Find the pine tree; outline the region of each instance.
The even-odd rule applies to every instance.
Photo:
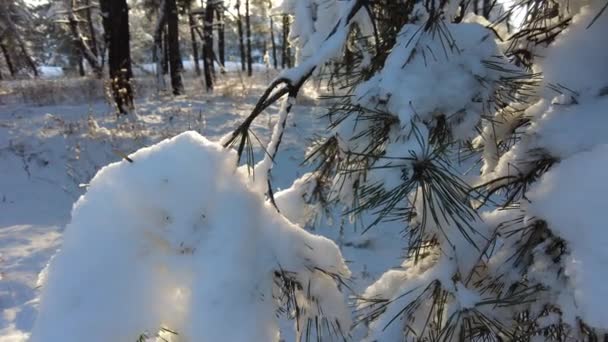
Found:
[[[316,166],[309,196],[327,205],[341,206],[356,219],[366,215],[374,219],[367,229],[380,229],[386,221],[401,221],[407,234],[406,257],[400,269],[387,272],[364,292],[358,300],[358,325],[365,327],[367,341],[470,340],[600,340],[608,330],[601,274],[606,256],[602,249],[604,225],[596,206],[582,200],[601,201],[608,184],[598,171],[608,166],[608,140],[605,133],[608,89],[606,33],[608,29],[605,0],[567,1],[516,1],[508,9],[489,1],[337,1],[293,0],[283,2],[283,11],[293,17],[292,42],[297,48],[298,66],[278,76],[268,87],[249,116],[225,142],[252,163],[250,125],[266,108],[286,96],[265,158],[253,170],[267,174],[278,150],[290,110],[303,84],[313,77],[323,78],[335,92],[328,102],[329,133],[312,145],[306,158]],[[276,205],[269,177],[261,177],[267,183],[267,200]],[[482,163],[477,175],[464,173]],[[578,184],[585,194],[576,191]]]

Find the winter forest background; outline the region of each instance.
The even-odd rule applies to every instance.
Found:
[[[0,341],[515,341],[608,341],[608,199],[608,0],[0,0]]]

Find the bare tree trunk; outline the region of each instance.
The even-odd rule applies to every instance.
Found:
[[[10,73],[13,78],[16,76],[16,70],[13,63],[10,55],[8,51],[8,50],[4,44],[0,43],[0,50],[1,50],[3,54],[8,68]]]
[[[126,0],[101,0],[100,5],[103,16],[104,35],[109,56],[108,61],[111,86],[114,99],[119,113],[125,114],[133,109],[133,93],[131,84],[132,72],[130,50],[129,17],[128,8]]]
[[[251,38],[251,32],[250,15],[249,0],[245,0],[245,8],[246,12],[245,16],[246,22],[246,28],[247,50],[247,73],[250,78],[252,75],[252,63]]]
[[[183,67],[182,62],[179,44],[179,37],[178,16],[176,0],[165,0],[166,5],[166,9],[168,32],[168,40],[169,62],[171,82],[174,95],[180,95],[184,92],[182,79],[181,75]]]
[[[188,16],[190,29],[192,49],[192,53],[194,61],[195,71],[197,76],[201,76],[201,71],[199,63],[198,44],[195,32],[195,27],[196,25],[194,17],[191,11],[191,4],[189,1],[188,6],[189,6],[188,11]]]
[[[241,67],[242,71],[246,71],[246,57],[244,45],[242,21],[242,17],[240,11],[240,0],[236,0],[236,4],[235,7],[237,11],[237,25],[239,40],[239,46],[241,58]]]
[[[277,51],[277,50],[274,33],[274,25],[272,15],[269,16],[270,20],[270,37],[272,50],[273,62],[274,68],[276,69],[278,68]],[[269,2],[271,8],[272,4],[269,0]]]
[[[79,21],[74,12],[75,0],[69,0],[68,19],[70,30],[76,49],[78,52],[79,68],[81,75],[84,73],[84,67],[80,65],[82,62],[81,58],[85,58],[98,77],[102,77],[102,69],[97,57],[88,45],[83,36],[80,30]]]
[[[98,57],[99,55],[97,40],[94,24],[92,16],[92,12],[91,8],[92,8],[91,0],[87,0],[85,1],[86,11],[86,15],[89,33],[90,44],[90,48],[94,56]]]
[[[164,77],[165,53],[164,45],[165,45],[163,40],[164,36],[164,29],[166,25],[166,16],[165,5],[164,0],[161,0],[160,5],[158,9],[158,15],[154,33],[154,37],[153,60],[155,63],[155,67],[156,81],[157,91],[163,91],[166,89],[166,85]]]
[[[167,26],[165,24],[163,31],[163,57],[162,61],[163,63],[162,68],[163,66],[163,74],[168,76],[169,72],[169,42]]]
[[[18,35],[17,36],[19,45],[22,53],[25,58],[26,62],[30,68],[33,72],[34,76],[36,77],[40,76],[35,62],[27,50],[24,43]]]
[[[84,59],[82,55],[78,50],[78,65],[79,75],[82,77],[86,76],[84,66]]]
[[[213,91],[213,79],[212,75],[213,71],[213,64],[214,60],[213,55],[213,28],[214,10],[215,12],[214,4],[214,0],[207,0],[204,18],[203,32],[204,38],[203,53],[205,82],[207,91]]]
[[[219,57],[219,61],[221,65],[221,73],[225,73],[225,33],[224,10],[224,5],[222,0],[216,5],[216,10],[218,25],[218,43]]]
[[[289,15],[283,15],[282,22],[283,27],[282,48],[282,68],[289,68],[292,66],[291,57],[291,49],[288,40],[290,32],[289,19]]]

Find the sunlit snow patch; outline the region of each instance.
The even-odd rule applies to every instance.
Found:
[[[42,294],[39,315],[30,341],[135,341],[143,333],[155,334],[162,327],[178,332],[180,341],[278,341],[279,333],[276,313],[282,293],[276,283],[276,273],[281,272],[303,287],[295,290],[299,308],[300,328],[310,317],[319,316],[332,325],[348,329],[350,314],[335,281],[335,277],[346,277],[350,274],[336,245],[328,239],[310,234],[287,220],[265,201],[262,195],[251,190],[247,176],[236,171],[236,153],[190,131],[130,155],[132,163],[125,161],[112,164],[100,170],[91,182],[88,192],[78,200],[73,209],[71,222],[65,230],[63,246],[52,262]]]

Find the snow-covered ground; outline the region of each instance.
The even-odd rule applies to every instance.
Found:
[[[87,83],[93,89],[104,89],[93,82],[59,80],[33,90],[34,85],[22,84],[12,89],[13,84],[4,83],[5,91],[0,94],[0,342],[26,340],[37,315],[37,276],[61,244],[63,228],[69,222],[72,205],[84,192],[89,181],[101,167],[141,148],[191,129],[213,141],[232,131],[249,112],[271,76],[267,73],[261,73],[245,87],[235,74],[222,79],[214,94],[206,94],[201,90],[200,81],[191,79],[187,83],[188,94],[180,97],[158,96],[152,92],[137,99],[137,120],[117,119],[102,95],[83,88]],[[402,226],[383,226],[383,231],[373,230],[361,236],[361,228],[357,229],[338,215],[332,224],[325,223],[309,228],[334,240],[341,248],[352,274],[350,296],[355,296],[392,266],[398,265],[404,244],[400,237]],[[323,106],[314,100],[314,90],[309,90],[295,106],[273,170],[273,185],[278,188],[290,187],[292,181],[310,169],[300,165],[308,140],[325,129],[324,123],[319,117],[323,112]],[[273,106],[264,117],[259,117],[252,129],[261,141],[268,142],[278,108]],[[86,94],[68,96],[56,93],[47,100],[43,97],[61,82],[68,94]],[[258,160],[262,157],[259,147],[255,152]]]

